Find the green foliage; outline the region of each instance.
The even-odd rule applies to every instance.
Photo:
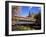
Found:
[[[16,29],[21,31],[22,30],[31,30],[33,29],[29,26],[20,26],[16,27]]]
[[[13,26],[13,29],[12,30],[20,31],[29,30],[35,30],[29,26]]]
[[[37,19],[41,19],[41,13],[39,13],[35,15],[34,18]]]

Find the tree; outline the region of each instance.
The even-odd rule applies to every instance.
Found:
[[[29,14],[28,17],[31,17],[31,14],[29,10]]]
[[[36,14],[34,18],[36,19],[35,25],[39,26],[39,27],[35,29],[41,29],[41,14],[40,11],[37,15]]]
[[[41,19],[41,13],[40,12],[33,17],[36,19],[42,20]]]
[[[18,16],[18,15],[20,11],[20,7],[18,6],[12,6],[12,15],[14,16]]]

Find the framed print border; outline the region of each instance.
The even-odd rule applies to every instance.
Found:
[[[28,2],[16,1],[5,1],[5,35],[8,36],[13,36],[24,35],[29,35],[40,34],[45,34],[45,3],[33,2]],[[9,35],[9,3],[22,3],[33,4],[42,4],[44,7],[44,18],[43,16],[44,20],[44,32],[42,33],[33,33],[21,34],[15,34]]]

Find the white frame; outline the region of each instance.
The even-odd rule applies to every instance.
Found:
[[[44,13],[43,9],[43,5],[38,4],[40,5],[36,4],[30,4],[18,3],[9,3],[9,35],[12,34],[21,34],[32,33],[41,33],[45,30],[43,30],[44,26],[44,21],[43,18],[44,20],[43,15],[44,17],[43,13],[44,15],[43,11]],[[11,22],[12,14],[11,16],[12,12],[11,14],[12,5],[21,6],[32,6],[41,7],[41,13],[42,11],[41,16],[41,22],[42,26],[41,24],[41,30],[33,30],[21,31],[12,31],[11,27],[12,29],[12,23],[11,25],[12,21]]]

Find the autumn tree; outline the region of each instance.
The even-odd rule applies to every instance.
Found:
[[[12,6],[12,14],[13,16],[18,15],[20,11],[20,7],[18,6]]]

